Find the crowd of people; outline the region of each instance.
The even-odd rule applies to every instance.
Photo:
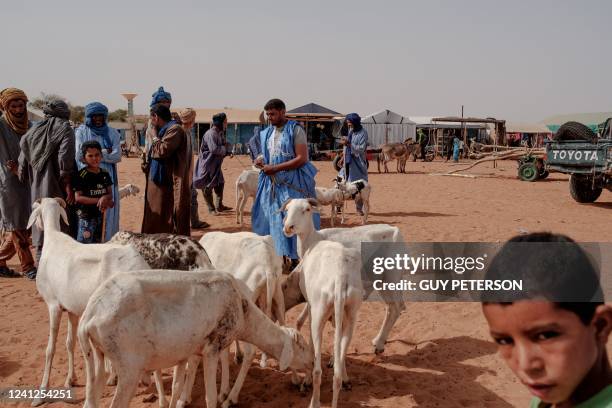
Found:
[[[2,228],[2,243],[0,247],[0,276],[15,277],[21,275],[7,266],[7,261],[18,254],[22,275],[34,280],[44,241],[43,231],[28,223],[32,208],[38,200],[47,197],[64,199],[69,223],[61,223],[62,230],[81,243],[99,243],[108,241],[120,229],[120,209],[118,164],[121,160],[120,134],[108,125],[108,108],[98,101],[85,105],[85,122],[75,129],[70,122],[70,107],[62,100],[47,100],[43,108],[44,119],[33,124],[28,118],[26,93],[16,88],[7,88],[0,93],[0,161],[0,217]],[[142,233],[169,233],[190,236],[191,229],[207,228],[211,225],[198,218],[198,190],[202,191],[209,215],[216,215],[232,209],[223,203],[225,181],[221,164],[231,152],[225,136],[228,116],[221,112],[213,116],[211,128],[204,134],[198,150],[193,137],[196,112],[190,108],[172,113],[172,95],[161,87],[152,95],[149,119],[147,124],[142,167],[146,180]],[[272,99],[265,104],[264,109],[269,125],[248,142],[253,164],[261,169],[258,189],[252,212],[252,230],[261,235],[272,235],[277,253],[296,265],[298,260],[296,238],[284,236],[282,226],[283,214],[279,211],[285,201],[291,198],[314,198],[316,169],[309,161],[306,132],[302,126],[286,117],[286,106],[281,99]],[[348,135],[340,140],[345,150],[345,162],[339,176],[350,181],[367,178],[366,150],[368,137],[357,113],[347,115]],[[314,213],[315,226],[320,227],[319,215]],[[30,239],[36,253],[33,258],[30,248]],[[361,212],[362,203],[356,202],[357,211]],[[194,152],[198,156],[194,165]]]

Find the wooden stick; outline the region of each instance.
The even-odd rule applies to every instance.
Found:
[[[106,209],[102,211],[102,217],[103,221],[102,224],[101,243],[104,243],[105,241],[106,227]]]

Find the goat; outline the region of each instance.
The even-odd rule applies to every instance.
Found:
[[[339,176],[335,180],[337,189],[341,191],[344,199],[341,219],[341,223],[344,224],[345,218],[345,214],[344,201],[351,199],[357,200],[361,200],[363,204],[362,211],[362,225],[366,225],[370,208],[370,204],[369,200],[371,192],[371,186],[366,180],[362,179],[350,182],[344,181]]]
[[[237,339],[253,344],[278,358],[280,369],[308,370],[312,368],[312,352],[301,335],[293,329],[277,326],[261,312],[249,298],[243,295],[231,275],[219,271],[191,272],[157,270],[115,274],[96,289],[89,301],[78,326],[78,338],[84,354],[87,378],[85,405],[90,408],[97,407],[103,388],[105,373],[100,362],[107,357],[118,371],[118,383],[110,408],[126,407],[134,394],[141,372],[175,366],[170,407],[174,407],[184,385],[185,362],[195,354],[203,354],[207,408],[217,407],[216,372],[220,352]]]
[[[363,291],[360,273],[361,260],[359,250],[345,247],[339,243],[326,240],[320,235],[315,234],[305,235],[302,230],[308,229],[306,218],[312,223],[312,206],[305,200],[289,200],[282,209],[288,211],[284,223],[284,232],[286,236],[298,235],[298,252],[301,259],[299,286],[308,304],[310,314],[312,342],[314,349],[313,392],[310,408],[318,408],[320,404],[321,364],[321,348],[323,329],[326,321],[333,315],[335,325],[334,348],[334,373],[332,407],[337,407],[339,393],[342,386],[351,388],[345,364],[346,355],[353,333],[358,311],[362,301]]]
[[[300,205],[291,206],[292,210],[287,212],[285,220],[285,225],[294,229],[295,234],[302,237],[298,242],[298,253],[304,252],[303,244],[307,249],[311,242],[316,242],[322,240],[328,240],[340,243],[345,247],[351,248],[361,251],[361,242],[403,242],[399,228],[384,224],[375,224],[350,228],[332,228],[315,231],[310,214],[318,208],[316,200],[310,199],[294,199],[286,201],[283,207],[285,210],[292,201],[300,202]],[[386,341],[393,326],[405,308],[404,302],[386,291],[380,291],[380,295],[385,304],[386,311],[383,323],[377,335],[372,341],[375,353],[379,354],[383,352]],[[305,301],[302,295],[296,295],[295,287],[291,289],[291,282],[295,282],[290,275],[281,277],[285,309],[288,310]],[[373,291],[372,285],[365,285],[364,299],[368,297]],[[304,310],[298,321],[298,328],[303,322],[307,311]],[[300,216],[298,208],[304,209]],[[354,272],[360,274],[360,268]],[[292,221],[296,225],[291,225]]]
[[[249,197],[255,198],[257,192],[260,169],[249,169],[243,171],[238,177],[236,181],[236,223],[243,226],[243,211]]]
[[[50,329],[43,377],[40,388],[47,389],[49,385],[49,380],[62,313],[65,310],[68,314],[68,331],[66,345],[68,356],[68,371],[64,385],[69,388],[76,379],[74,371],[74,342],[78,321],[90,296],[100,283],[118,270],[136,270],[149,268],[147,263],[134,247],[109,243],[103,244],[81,244],[62,232],[60,228],[60,218],[68,223],[64,200],[60,198],[44,198],[35,202],[28,223],[28,229],[35,223],[39,229],[45,231],[45,239],[39,264],[36,282],[37,288],[47,305],[49,315]],[[33,400],[32,406],[37,406],[43,403],[42,399]]]

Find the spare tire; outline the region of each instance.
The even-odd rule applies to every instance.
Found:
[[[581,123],[573,121],[571,121],[563,124],[554,135],[552,139],[561,141],[570,140],[580,140],[589,142],[593,142],[596,138],[596,134],[587,126]]]

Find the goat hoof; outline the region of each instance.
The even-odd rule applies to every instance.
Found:
[[[235,407],[238,405],[237,402],[233,401],[229,398],[223,402],[221,406],[221,408],[226,408]]]
[[[352,390],[352,383],[349,381],[343,381],[342,384],[342,389],[348,391]]]
[[[64,384],[64,388],[71,388],[72,386],[76,384],[76,377],[71,378],[73,379],[66,379],[65,383]]]
[[[308,384],[304,382],[301,384],[300,385],[300,393],[307,394],[312,387],[312,384]]]
[[[31,404],[31,406],[36,407],[41,405],[44,404],[44,400],[40,398],[37,398],[36,400],[35,398]]]
[[[377,355],[380,355],[384,353],[384,348],[379,348],[375,347],[374,349],[374,353]]]
[[[117,384],[117,378],[116,376],[112,376],[108,378],[106,382],[106,385],[111,386],[116,386]]]

